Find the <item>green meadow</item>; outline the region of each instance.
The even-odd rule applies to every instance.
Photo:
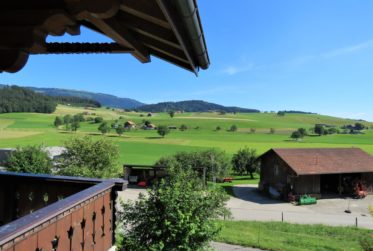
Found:
[[[217,113],[176,113],[173,119],[166,113],[156,113],[151,117],[147,117],[147,113],[124,112],[102,108],[93,110],[64,106],[59,105],[54,114],[19,113],[0,114],[0,148],[13,147],[34,144],[42,144],[50,146],[62,145],[66,141],[73,137],[81,137],[87,134],[97,138],[105,137],[117,144],[121,151],[121,162],[137,164],[152,164],[162,156],[169,155],[181,151],[190,151],[211,148],[219,148],[231,155],[239,149],[246,146],[257,149],[259,154],[275,147],[302,147],[306,148],[315,147],[359,147],[373,155],[373,130],[366,130],[364,134],[355,135],[345,134],[339,134],[323,136],[313,136],[307,137],[300,141],[294,141],[289,138],[291,132],[301,127],[308,129],[312,127],[317,123],[339,126],[355,123],[357,121],[314,114],[287,114],[281,117],[273,113],[247,114],[227,114],[221,115]],[[110,124],[118,118],[120,123],[124,123],[129,120],[141,125],[143,120],[149,120],[156,125],[165,125],[179,127],[184,123],[189,128],[185,131],[173,130],[164,138],[159,137],[156,131],[137,129],[126,132],[120,137],[113,131],[105,136],[101,135],[97,129],[99,125],[88,122],[82,122],[78,132],[65,132],[62,127],[57,130],[53,125],[55,116],[69,114],[73,115],[84,111],[97,114],[91,117],[101,116]],[[233,125],[237,125],[238,129],[235,133],[227,130]],[[372,127],[373,123],[363,122],[366,126]],[[270,128],[275,128],[275,133],[270,135]],[[251,127],[255,129],[255,133],[250,132]],[[220,131],[215,130],[219,125]]]

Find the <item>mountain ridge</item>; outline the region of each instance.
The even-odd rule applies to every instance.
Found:
[[[114,95],[102,93],[98,93],[80,90],[76,90],[59,88],[53,88],[31,87],[24,87],[39,93],[49,96],[73,96],[83,98],[91,99],[99,102],[104,106],[115,107],[113,108],[134,109],[146,104],[134,99],[128,98],[124,98],[118,97]],[[8,85],[0,84],[0,88]]]
[[[154,104],[145,105],[137,108],[137,110],[148,112],[164,112],[173,111],[196,112],[206,112],[210,111],[229,112],[255,113],[259,113],[260,111],[256,109],[243,108],[239,107],[231,106],[225,106],[200,100],[185,100],[187,101],[169,102],[162,102]]]

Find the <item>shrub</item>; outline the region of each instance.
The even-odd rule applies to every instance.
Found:
[[[120,171],[118,162],[119,156],[119,152],[118,147],[111,142],[104,139],[102,139],[95,141],[88,136],[81,138],[74,138],[64,143],[67,150],[62,155],[58,173],[62,175],[93,177],[103,178],[110,177],[117,177]]]
[[[182,124],[179,129],[182,131],[184,131],[188,129],[188,127],[184,124]]]
[[[94,120],[95,123],[102,123],[103,122],[103,118],[101,117],[95,117]]]
[[[206,178],[211,180],[213,177],[222,178],[226,176],[230,173],[231,165],[230,161],[228,157],[225,152],[220,150],[214,149],[208,149],[210,150],[191,152],[180,152],[168,157],[164,157],[157,161],[155,165],[165,166],[168,168],[172,168],[189,169],[197,171],[200,175],[200,177],[204,177],[204,169]]]
[[[229,131],[234,132],[238,130],[236,129],[238,129],[236,125],[233,125],[231,126]]]
[[[360,240],[360,245],[364,251],[373,251],[373,237],[369,236],[370,237],[365,237],[361,239]]]
[[[9,171],[19,172],[26,173],[37,173],[50,174],[52,171],[53,165],[52,161],[46,152],[44,151],[42,146],[27,146],[23,147],[19,147],[13,152],[11,154],[8,161]]]

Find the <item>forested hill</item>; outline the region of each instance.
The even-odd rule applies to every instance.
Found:
[[[127,109],[134,109],[145,104],[136,100],[128,98],[123,98],[112,95],[100,93],[96,93],[84,91],[71,90],[67,89],[49,88],[42,88],[30,87],[31,89],[49,96],[71,96],[89,99],[94,100],[98,102],[103,106]]]
[[[59,104],[74,106],[79,107],[93,107],[97,108],[101,107],[101,104],[97,101],[90,99],[77,97],[71,96],[56,96],[52,98]]]
[[[254,109],[243,108],[237,107],[228,107],[220,105],[199,100],[189,100],[191,101],[169,102],[164,102],[155,104],[147,105],[142,106],[137,108],[138,110],[148,112],[162,112],[173,111],[196,112],[206,112],[210,111],[229,112],[253,113],[257,113],[261,111]]]
[[[29,89],[24,88],[15,86],[7,86],[0,89],[0,113],[21,112],[51,113],[55,111],[57,104],[52,98],[35,92]]]

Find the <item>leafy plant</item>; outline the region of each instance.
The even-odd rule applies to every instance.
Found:
[[[248,174],[250,174],[251,179],[254,179],[253,173],[258,169],[259,165],[257,161],[256,162],[257,157],[256,150],[245,147],[245,148],[241,149],[236,153],[233,155],[232,160],[233,170],[237,173],[241,175],[242,175],[246,172]]]
[[[219,217],[227,215],[228,213],[224,206],[229,197],[217,186],[207,190],[201,181],[192,170],[174,169],[169,171],[170,176],[156,184],[149,190],[147,196],[140,194],[139,199],[135,202],[122,203],[123,211],[118,214],[120,228],[116,233],[121,235],[118,245],[124,250],[130,250],[134,251],[141,250],[172,250],[191,251],[206,250],[210,242],[219,232],[221,228],[212,220]]]
[[[117,177],[120,171],[118,160],[119,158],[119,151],[117,145],[105,139],[100,139],[96,141],[87,136],[82,138],[74,138],[65,142],[66,151],[62,154],[59,166],[58,167],[58,173],[62,175],[93,177]]]
[[[8,162],[8,171],[27,173],[38,173],[49,174],[52,172],[53,164],[51,159],[48,155],[44,150],[42,146],[27,146],[23,147],[17,147],[17,149],[11,153]]]
[[[157,128],[157,132],[160,136],[165,137],[165,135],[169,134],[170,130],[168,127],[169,126],[163,125],[159,125]]]

